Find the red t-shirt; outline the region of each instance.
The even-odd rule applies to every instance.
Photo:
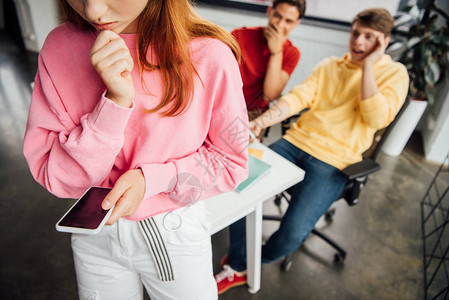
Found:
[[[231,32],[236,39],[241,48],[243,61],[240,65],[240,70],[243,82],[243,91],[248,110],[259,109],[265,110],[269,104],[263,100],[263,88],[264,80],[267,69],[270,56],[270,52],[267,43],[263,30],[264,27],[242,27]],[[300,58],[300,51],[288,39],[283,46],[283,56],[282,69],[291,75],[297,64]]]

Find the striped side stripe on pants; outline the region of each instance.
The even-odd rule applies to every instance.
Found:
[[[169,257],[163,240],[156,223],[152,217],[144,220],[139,221],[138,223],[141,231],[155,263],[158,274],[161,281],[174,281],[174,274],[170,259]]]

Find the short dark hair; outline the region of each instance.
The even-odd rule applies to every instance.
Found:
[[[287,3],[297,8],[299,13],[299,19],[303,18],[305,14],[306,6],[306,0],[273,0],[272,7],[275,8],[276,8],[276,6],[282,3]]]
[[[388,11],[384,8],[372,8],[363,11],[358,14],[353,20],[351,24],[352,26],[356,22],[380,32],[382,32],[385,36],[389,36],[391,32],[394,27],[394,19]]]

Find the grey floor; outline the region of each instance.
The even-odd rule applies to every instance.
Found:
[[[424,299],[420,202],[437,169],[436,165],[426,162],[423,156],[420,134],[414,134],[401,155],[395,158],[380,154],[381,170],[372,176],[363,192],[359,206],[349,207],[341,201],[335,204],[337,212],[333,223],[319,222],[321,229],[341,243],[349,253],[344,264],[333,264],[334,251],[315,236],[309,237],[303,247],[294,254],[293,268],[288,272],[280,271],[279,261],[262,267],[262,289],[255,295],[250,295],[245,287],[237,287],[224,294],[220,299]],[[37,55],[25,52],[0,31],[0,234],[1,238],[0,255],[0,299],[77,299],[77,290],[68,234],[55,232],[54,224],[61,215],[73,202],[56,198],[48,193],[32,179],[22,154],[22,141],[31,91],[30,84],[36,71]],[[214,266],[218,271],[219,258],[225,254],[228,243],[227,229],[213,236]],[[264,236],[268,235],[274,228],[274,224],[264,224]],[[266,142],[276,139],[280,134],[275,127]],[[267,202],[266,209],[273,210],[272,204]]]

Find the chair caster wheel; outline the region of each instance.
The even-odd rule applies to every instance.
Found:
[[[335,214],[335,209],[332,209],[328,210],[325,214],[325,220],[327,223],[331,223],[333,221],[333,217]]]
[[[282,197],[279,195],[278,194],[274,200],[275,205],[278,207],[282,206],[281,205],[281,203]]]
[[[334,262],[339,263],[343,263],[345,259],[346,255],[347,254],[337,253],[335,254],[334,255]]]
[[[292,265],[292,261],[290,260],[284,260],[281,265],[281,270],[287,272],[291,269]]]

